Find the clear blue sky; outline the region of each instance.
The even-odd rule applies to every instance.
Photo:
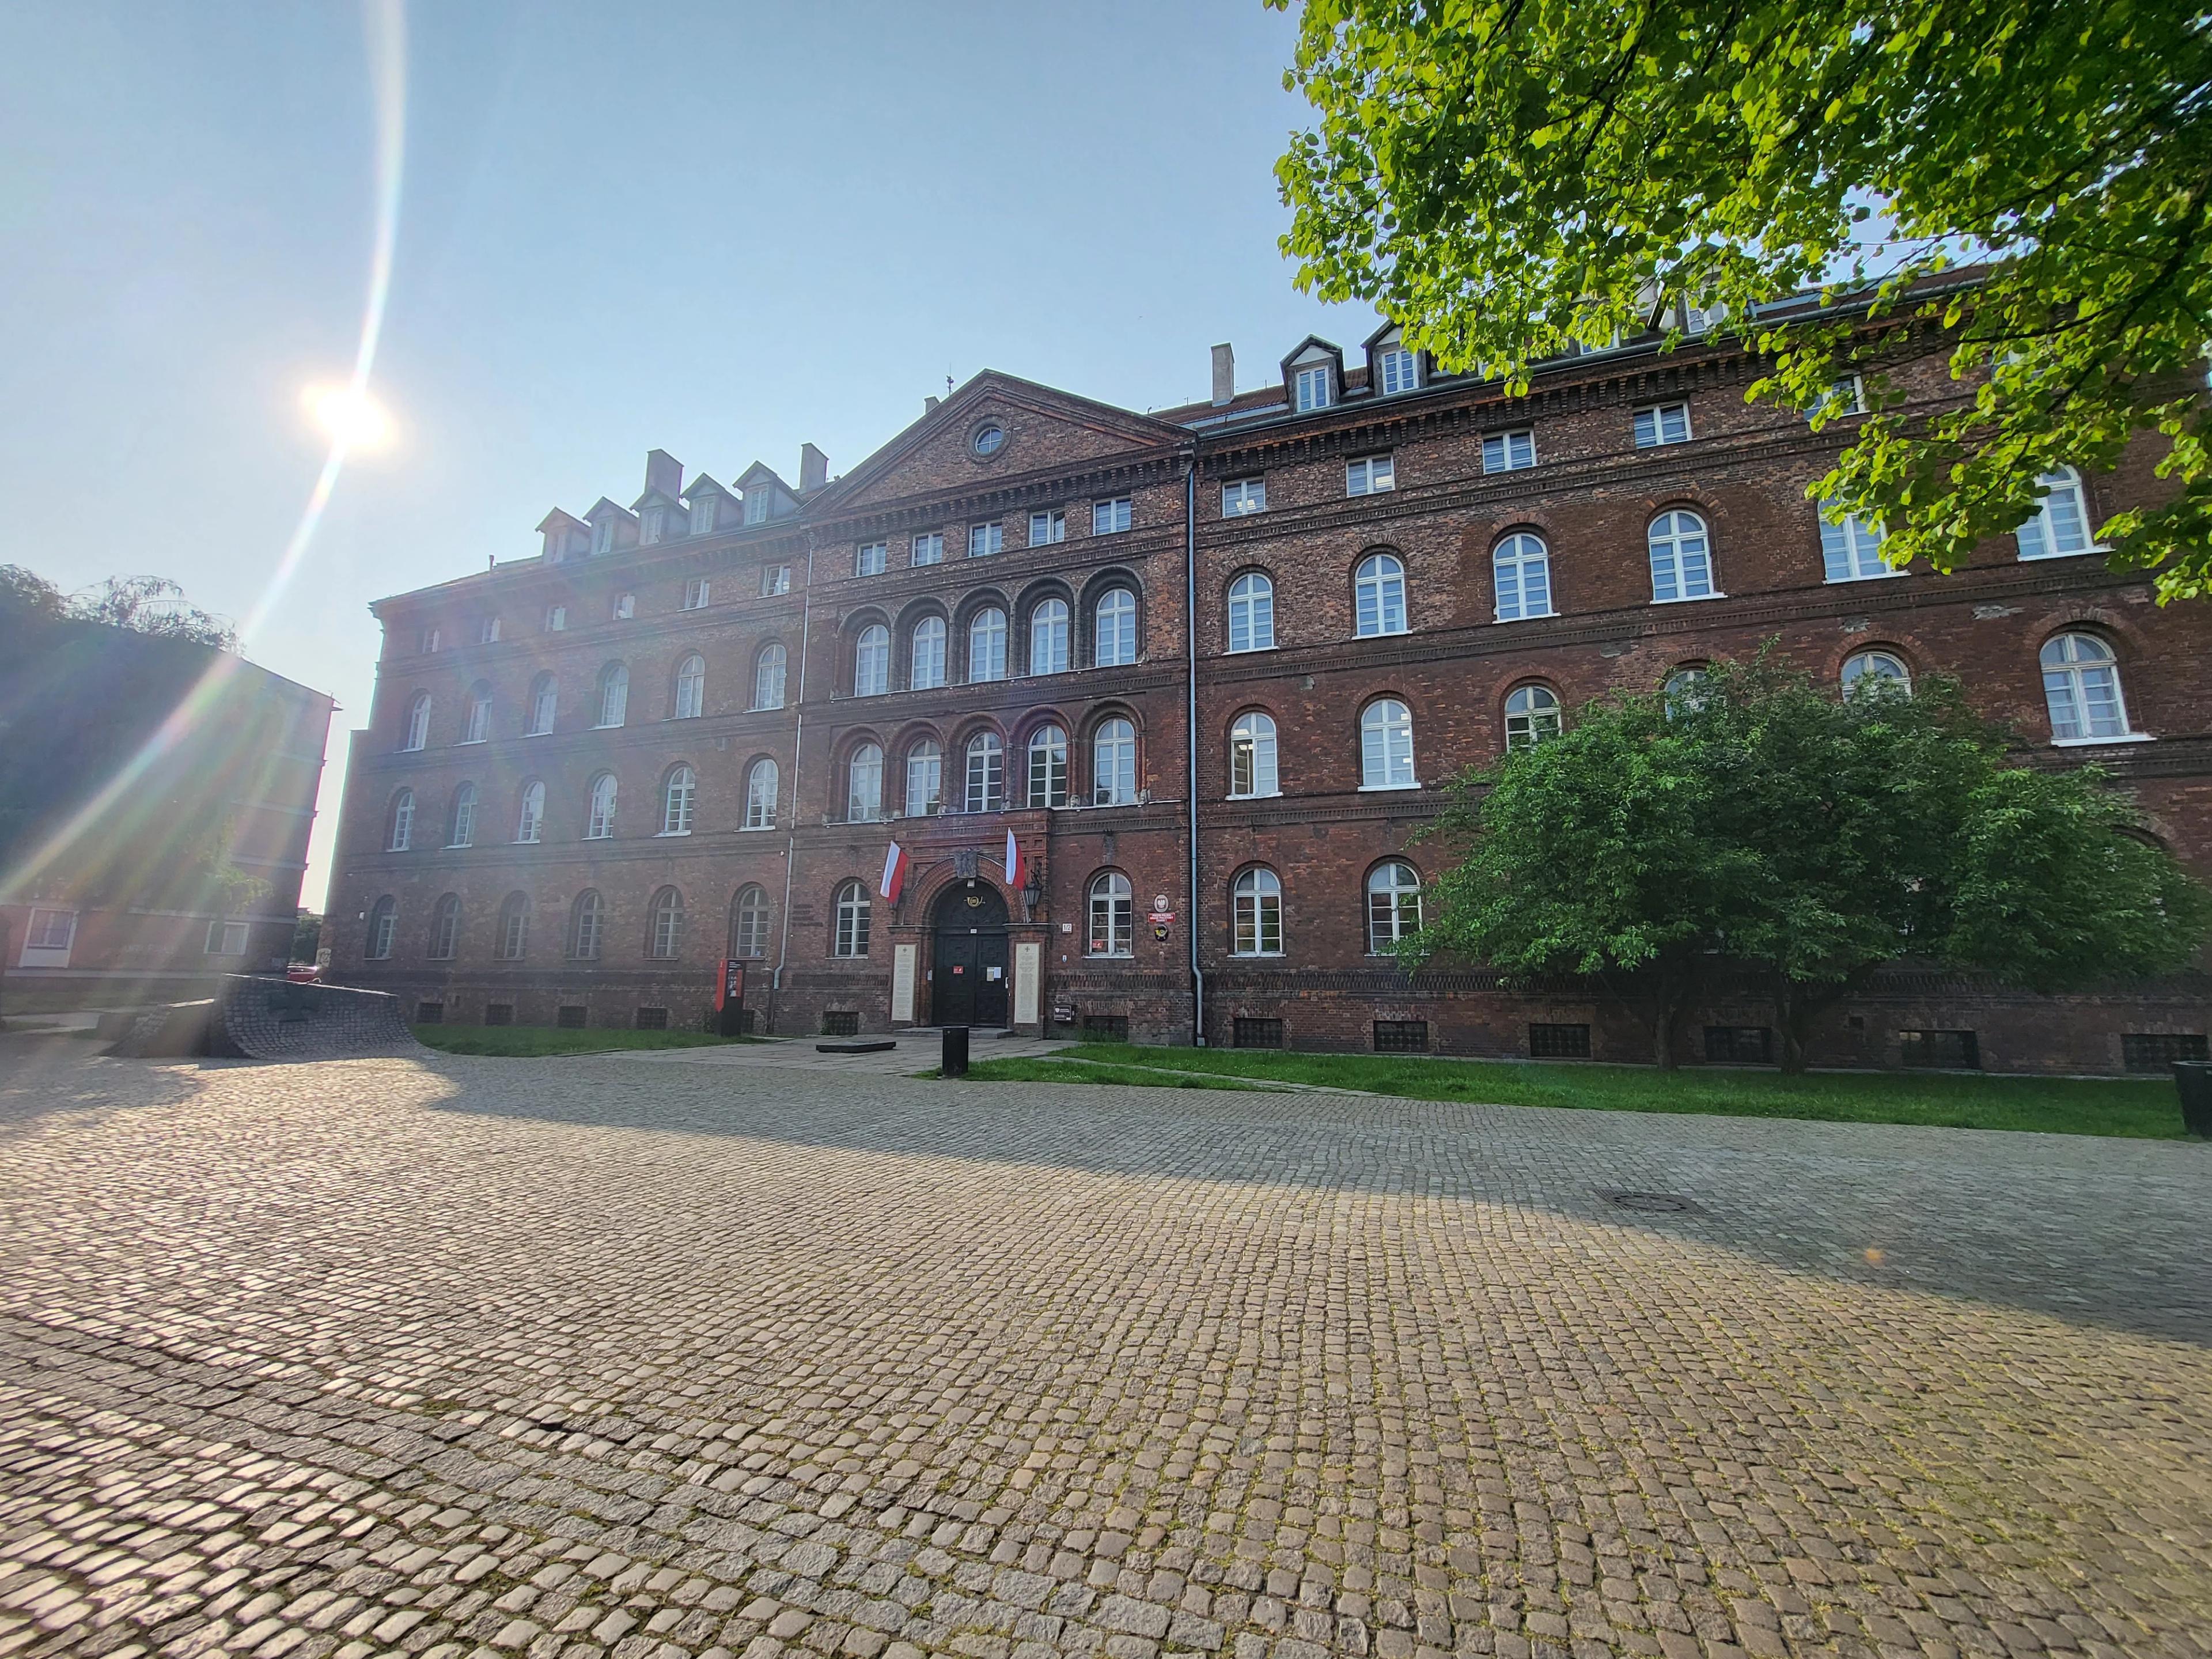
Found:
[[[408,13],[406,160],[389,312],[374,385],[398,428],[389,451],[349,465],[297,577],[246,646],[249,658],[340,699],[306,902],[320,905],[349,728],[366,714],[377,639],[368,601],[532,553],[544,512],[635,495],[650,447],[728,481],[757,458],[795,479],[800,442],[815,441],[842,471],[905,425],[945,382],[991,367],[1142,410],[1205,397],[1211,343],[1232,339],[1247,388],[1309,331],[1356,343],[1373,317],[1314,303],[1292,288],[1271,166],[1304,106],[1280,87],[1295,24],[1251,0],[1189,4],[416,4]],[[0,476],[12,520],[1,556],[73,589],[118,572],[170,575],[202,606],[241,618],[255,610],[312,489],[325,446],[301,409],[301,388],[351,369],[373,244],[373,113],[362,18],[345,5],[70,3],[0,12],[10,94],[0,105]]]

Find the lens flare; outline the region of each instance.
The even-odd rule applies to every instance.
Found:
[[[392,425],[386,411],[373,397],[349,386],[307,387],[301,398],[315,421],[334,441],[350,453],[368,453],[384,447],[392,437]]]

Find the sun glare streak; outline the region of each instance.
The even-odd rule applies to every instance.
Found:
[[[307,387],[301,398],[317,422],[336,443],[343,445],[349,453],[371,452],[384,447],[392,436],[391,421],[382,406],[365,392],[357,392],[349,386],[322,386]]]

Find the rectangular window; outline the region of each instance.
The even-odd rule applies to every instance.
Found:
[[[1382,392],[1387,395],[1413,391],[1418,385],[1418,366],[1415,354],[1401,347],[1393,347],[1378,353],[1377,364]]]
[[[617,621],[634,618],[635,601],[634,593],[621,594],[616,600],[612,609],[612,617]]]
[[[1570,1024],[1531,1023],[1528,1027],[1529,1054],[1534,1059],[1587,1059],[1590,1057],[1590,1028],[1587,1024]]]
[[[788,565],[763,566],[761,574],[761,592],[763,597],[772,597],[785,594],[790,591],[792,578],[792,567]]]
[[[583,1005],[561,1005],[556,1011],[556,1028],[561,1029],[584,1029],[587,1022],[587,1007]]]
[[[1232,1030],[1232,1046],[1237,1048],[1265,1048],[1279,1049],[1284,1047],[1284,1023],[1282,1019],[1238,1016],[1234,1018]]]
[[[931,565],[941,562],[944,558],[944,538],[941,532],[925,532],[915,535],[911,539],[910,564],[915,566]]]
[[[1808,416],[1818,416],[1830,419],[1860,415],[1865,412],[1863,381],[1858,374],[1851,373],[1833,381],[1808,412]]]
[[[1346,495],[1358,496],[1391,491],[1395,489],[1395,465],[1392,455],[1360,458],[1348,462],[1346,467]]]
[[[2190,1060],[2202,1061],[2212,1057],[2208,1051],[2208,1036],[2203,1033],[2128,1033],[2122,1036],[2123,1055],[2125,1069],[2130,1072],[2166,1073],[2175,1061]]]
[[[1634,439],[1637,447],[1650,447],[1687,442],[1691,436],[1687,404],[1675,403],[1639,410],[1634,414]]]
[[[1376,1053],[1425,1053],[1429,1047],[1428,1022],[1415,1020],[1377,1020],[1373,1023],[1373,1048]]]
[[[769,500],[767,488],[763,486],[748,491],[744,495],[744,515],[746,525],[756,525],[765,522],[769,517]]]
[[[615,525],[612,518],[602,518],[592,523],[591,550],[593,555],[604,555],[612,550]]]
[[[861,545],[857,553],[856,574],[862,576],[879,575],[884,574],[888,567],[888,543],[880,541]]]
[[[1254,478],[1228,482],[1222,486],[1222,513],[1224,517],[1239,516],[1265,511],[1267,504],[1265,479]]]
[[[1331,379],[1329,367],[1324,363],[1297,369],[1293,377],[1295,406],[1298,413],[1328,407],[1331,402]]]
[[[1533,428],[1486,434],[1482,441],[1485,473],[1496,473],[1533,468],[1537,463]]]
[[[1093,503],[1092,534],[1099,535],[1125,532],[1130,530],[1132,523],[1132,501],[1127,496]]]
[[[76,913],[69,910],[33,908],[27,927],[24,946],[26,951],[68,951],[72,947]]]
[[[208,954],[230,956],[242,956],[247,949],[249,924],[242,920],[217,920],[210,921],[207,931],[206,949]]]
[[[686,581],[682,608],[686,611],[704,608],[709,602],[709,582],[704,578],[693,578]]]
[[[969,537],[969,557],[993,556],[1001,551],[1003,544],[1003,523],[996,521],[970,526]]]
[[[641,1006],[636,1008],[635,1017],[635,1029],[641,1030],[666,1030],[669,1026],[669,1010],[665,1007]]]
[[[1066,515],[1063,509],[1033,512],[1030,516],[1029,544],[1031,547],[1063,542],[1066,538]]]
[[[1705,1057],[1709,1063],[1772,1064],[1772,1032],[1771,1028],[1708,1025],[1704,1028]]]
[[[514,1024],[514,1007],[513,1004],[492,1003],[486,1006],[483,1024],[488,1027],[510,1026]]]
[[[546,633],[565,631],[567,622],[566,606],[555,605],[549,608],[546,613],[544,627]]]
[[[834,1037],[854,1037],[860,1034],[860,1017],[857,1010],[837,1011],[826,1009],[822,1015],[822,1035]]]
[[[1087,1014],[1083,1015],[1082,1028],[1085,1041],[1121,1043],[1127,1043],[1129,1039],[1129,1022],[1127,1015]]]
[[[1965,1070],[1979,1068],[1978,1033],[1971,1030],[1917,1030],[1899,1031],[1899,1066],[1910,1068]]]
[[[434,627],[422,630],[419,637],[418,648],[421,654],[432,654],[438,651],[440,644],[440,630]]]
[[[665,520],[665,509],[659,507],[645,508],[641,520],[641,544],[644,545],[656,544],[663,539]]]
[[[715,527],[717,514],[717,498],[712,492],[701,496],[691,503],[690,523],[691,532],[695,535],[710,533]]]
[[[1848,515],[1841,524],[1829,522],[1823,511],[1820,524],[1826,580],[1832,583],[1902,575],[1907,573],[1886,563],[1880,554],[1883,536],[1880,526],[1869,526],[1854,515]]]
[[[445,1005],[441,1001],[422,1001],[417,1004],[415,1023],[425,1024],[439,1024],[444,1022]]]
[[[481,620],[478,630],[478,641],[480,645],[489,645],[497,643],[501,636],[501,623],[497,617],[490,617]]]

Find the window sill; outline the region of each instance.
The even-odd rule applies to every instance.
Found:
[[[595,723],[590,729],[594,731],[605,730],[622,729],[622,723]]]
[[[1135,958],[1133,951],[1113,951],[1109,952],[1086,952],[1085,959],[1088,961],[1132,961]]]
[[[749,824],[741,826],[738,833],[759,833],[772,832],[777,827],[773,823],[765,824]]]
[[[1355,640],[1401,637],[1406,636],[1410,631],[1407,628],[1401,627],[1397,629],[1380,629],[1370,632],[1355,634]]]
[[[655,838],[682,838],[690,836],[693,832],[688,829],[679,830],[665,830],[656,833]]]
[[[1364,499],[1386,494],[1395,494],[1395,486],[1386,486],[1358,492],[1347,492],[1346,500]]]
[[[1358,787],[1358,793],[1401,793],[1418,790],[1423,786],[1416,781],[1412,782],[1401,784],[1364,784]]]
[[[2053,738],[2052,747],[2085,747],[2131,744],[2154,741],[2153,734],[2132,731],[2125,733],[2108,736]]]
[[[473,847],[473,842],[453,842],[446,844],[442,850],[468,850]]]
[[[1528,612],[1518,617],[1508,617],[1501,616],[1494,617],[1494,623],[1501,625],[1513,623],[1550,618],[1559,615],[1556,611],[1549,610],[1543,612]]]
[[[459,741],[455,746],[477,746],[488,742],[488,738],[465,738]]]
[[[1705,594],[1683,596],[1673,599],[1662,599],[1656,598],[1650,602],[1655,605],[1698,603],[1727,599],[1728,595],[1719,591],[1715,591]]]
[[[1882,571],[1847,576],[1826,578],[1826,584],[1832,586],[1847,585],[1858,582],[1875,581],[1900,578],[1911,574],[1906,568],[1886,568]]]
[[[594,835],[588,834],[580,838],[584,841],[592,842],[601,840],[611,840],[615,838],[610,834]]]
[[[509,844],[516,846],[533,846],[541,844],[539,838],[534,837],[520,838]]]
[[[1231,793],[1223,799],[1233,802],[1273,799],[1282,798],[1283,792],[1277,790],[1249,793]]]
[[[529,730],[523,734],[526,738],[537,736],[551,735],[551,728]]]
[[[1264,646],[1252,646],[1243,647],[1227,647],[1222,654],[1230,655],[1258,654],[1273,651],[1279,648],[1275,644],[1271,643]]]
[[[1282,959],[1287,953],[1281,951],[1231,951],[1231,959],[1256,960]]]
[[[2094,545],[2076,550],[2035,554],[2021,553],[2018,556],[2019,562],[2032,562],[2052,560],[2089,556],[2094,555],[2109,553],[2111,549],[2101,545]]]

